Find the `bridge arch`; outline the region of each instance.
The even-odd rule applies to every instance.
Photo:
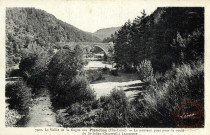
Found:
[[[97,43],[92,46],[96,46],[102,49],[108,57],[112,57],[114,51],[114,47],[113,43]]]
[[[93,45],[93,47],[97,47],[101,49],[102,51],[103,49],[103,51],[107,57],[109,54],[108,50],[107,50],[104,48],[98,45]]]
[[[114,50],[114,46],[113,43],[102,43],[86,42],[64,42],[62,43],[58,42],[57,45],[61,48],[65,49],[66,47],[64,46],[69,46],[70,49],[71,47],[71,51],[76,45],[80,45],[80,48],[81,46],[84,52],[86,51],[87,53],[89,49],[90,51],[90,48],[95,47],[97,47],[101,49],[105,53],[107,57],[112,57],[113,55]]]

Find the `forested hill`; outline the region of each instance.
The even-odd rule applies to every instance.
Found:
[[[30,35],[42,45],[43,43],[42,38],[46,43],[47,41],[52,42],[68,41],[70,42],[85,41],[96,42],[100,41],[98,38],[93,36],[89,33],[82,31],[75,27],[60,20],[59,20],[54,16],[42,10],[37,9],[33,8],[8,8],[6,12],[6,16],[7,18],[6,22],[7,26],[7,33],[8,35],[16,33],[18,34],[17,31],[22,32],[20,33],[25,34],[25,37],[29,38],[29,34]]]
[[[94,34],[93,32],[93,35],[101,39],[102,40],[103,40],[108,37],[109,37],[120,29],[120,27],[112,27],[110,28],[106,28],[97,30]]]
[[[100,39],[94,36],[90,33],[85,32],[75,27],[60,20],[59,20],[54,16],[42,10],[37,9],[33,8],[7,8],[6,11],[6,39],[7,55],[10,56],[17,57],[17,55],[22,55],[18,53],[23,47],[27,47],[30,43],[35,43],[40,46],[47,47],[51,46],[53,43],[58,42],[79,42],[77,41],[84,42],[100,42]],[[11,61],[14,62],[14,60]]]
[[[195,61],[199,59],[203,59],[204,41],[204,9],[199,7],[191,8],[174,7],[166,8],[157,8],[151,15],[147,16],[144,10],[141,15],[142,16],[137,16],[132,22],[130,21],[126,22],[117,33],[112,37],[115,37],[114,41],[116,45],[115,46],[115,61],[119,67],[123,67],[129,69],[137,66],[142,61],[146,59],[151,60],[153,67],[156,71],[163,72],[172,67],[173,64]]]

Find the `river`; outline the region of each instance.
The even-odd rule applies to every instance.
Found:
[[[118,74],[118,76],[111,75],[110,73],[106,74],[102,74],[104,79],[96,81],[90,84],[91,88],[95,91],[96,97],[99,98],[102,96],[110,94],[110,92],[114,89],[116,89],[125,90],[126,96],[130,98],[131,98],[136,94],[139,92],[139,86],[135,85],[138,84],[142,83],[141,82],[139,79],[137,74],[131,73],[124,73],[119,71]],[[97,60],[92,60],[85,66],[85,70],[101,69],[106,67],[110,69],[114,69],[113,68],[112,64],[109,64],[105,62]],[[127,91],[128,89],[132,89],[132,91]],[[135,86],[132,86],[133,85]]]

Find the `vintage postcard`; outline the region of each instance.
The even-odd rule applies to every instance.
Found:
[[[209,60],[210,56],[209,37],[210,2],[203,0],[198,1],[194,0],[164,0],[160,1],[150,0],[141,1],[133,0],[69,0],[53,1],[49,0],[43,1],[27,0],[10,1],[0,0],[1,11],[0,28],[1,45],[0,62],[1,87],[0,96],[1,103],[0,124],[0,135],[58,134],[91,135],[129,135],[152,134],[200,134],[207,135],[209,126],[209,74]]]

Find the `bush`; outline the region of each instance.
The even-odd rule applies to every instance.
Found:
[[[71,115],[81,115],[85,113],[86,113],[86,109],[83,105],[83,104],[77,102],[77,103],[72,104],[68,110],[67,112]]]
[[[153,70],[151,62],[147,60],[143,60],[139,65],[137,68],[137,69],[139,76],[140,80],[146,82],[151,81],[153,77]]]
[[[98,109],[100,107],[100,103],[99,100],[94,100],[92,103],[92,109]]]
[[[89,85],[89,81],[87,80],[85,72],[83,69],[85,63],[83,58],[82,51],[79,47],[75,46],[76,50],[74,51],[69,50],[65,49],[58,52],[56,54],[52,59],[52,60],[49,65],[48,70],[49,68],[49,85],[48,85],[51,92],[51,98],[53,102],[53,105],[57,105],[54,107],[66,107],[71,105],[77,102],[90,101],[95,99],[95,97],[94,92],[90,89]]]
[[[102,72],[105,73],[109,73],[110,71],[111,70],[107,67],[103,67],[105,68],[102,68]]]
[[[51,59],[52,55],[52,53],[46,51],[45,48],[43,48],[34,43],[35,44],[29,44],[26,48],[22,50],[23,55],[21,58],[21,60],[19,66],[21,75],[30,87],[34,88],[34,89],[43,87],[46,83],[47,67]]]
[[[169,54],[162,54],[160,55],[155,57],[154,55],[151,59],[151,62],[153,69],[154,72],[159,72],[163,73],[172,68],[172,66],[173,62],[177,61],[173,59],[172,55],[173,57],[173,54],[167,55]]]
[[[62,124],[63,127],[78,127],[76,128],[81,127],[94,127],[95,119],[94,114],[96,113],[92,112],[88,114],[87,113],[80,115],[71,115],[67,116],[65,115],[66,114],[60,113],[57,115],[56,120],[57,122]]]
[[[194,99],[199,101],[204,104],[204,76],[203,69],[204,71],[203,64],[199,63],[193,65],[192,67],[192,64],[184,64],[177,67],[175,67],[171,70],[166,72],[164,76],[161,77],[164,79],[160,79],[161,75],[157,75],[158,79],[154,78],[153,77],[153,82],[157,82],[150,85],[146,88],[147,93],[146,91],[143,95],[143,101],[136,105],[137,108],[141,108],[143,116],[142,115],[144,126],[166,127],[164,126],[170,127],[174,127],[176,126],[174,122],[174,109],[177,104],[181,102],[185,99]]]
[[[124,91],[120,90],[113,90],[109,96],[104,96],[100,98],[101,107],[104,109],[99,113],[99,117],[96,122],[96,126],[103,127],[125,127],[130,125],[131,116],[129,103]]]
[[[71,115],[81,115],[87,112],[89,112],[93,110],[94,109],[98,109],[99,107],[99,100],[93,100],[95,101],[91,101],[79,102],[81,103],[77,102],[73,104],[69,107],[67,112]]]
[[[111,70],[110,73],[114,76],[118,76],[118,70],[114,69],[116,70]]]
[[[88,70],[86,71],[87,77],[87,79],[91,82],[92,82],[103,79],[103,75],[101,70]]]
[[[56,107],[67,107],[73,104],[73,103],[80,102],[87,102],[91,101],[95,99],[95,96],[94,91],[91,90],[89,86],[89,81],[84,77],[86,76],[77,76],[73,78],[71,82],[67,82],[66,85],[63,85],[62,78],[59,78],[57,81],[62,83],[57,86],[60,86],[60,88],[56,86],[57,90],[51,91],[52,96],[51,97],[53,104]]]
[[[21,73],[19,69],[15,69],[11,70],[8,74],[8,78],[9,77],[21,76]]]
[[[13,109],[13,110],[6,109],[5,116],[5,126],[8,127],[13,127],[18,126],[16,124],[22,117],[17,111]]]
[[[37,74],[33,74],[30,76],[31,77],[27,79],[27,85],[33,88],[34,90],[39,89],[46,87],[46,82],[47,70],[43,71]],[[32,94],[39,94],[39,92],[38,91],[34,91],[36,92]]]
[[[31,103],[31,88],[28,88],[24,82],[17,82],[10,84],[8,83],[6,86],[6,97],[8,97],[7,102],[9,103],[9,107],[10,109],[14,109],[19,110],[17,111],[21,114],[25,114],[29,111],[29,107]]]

